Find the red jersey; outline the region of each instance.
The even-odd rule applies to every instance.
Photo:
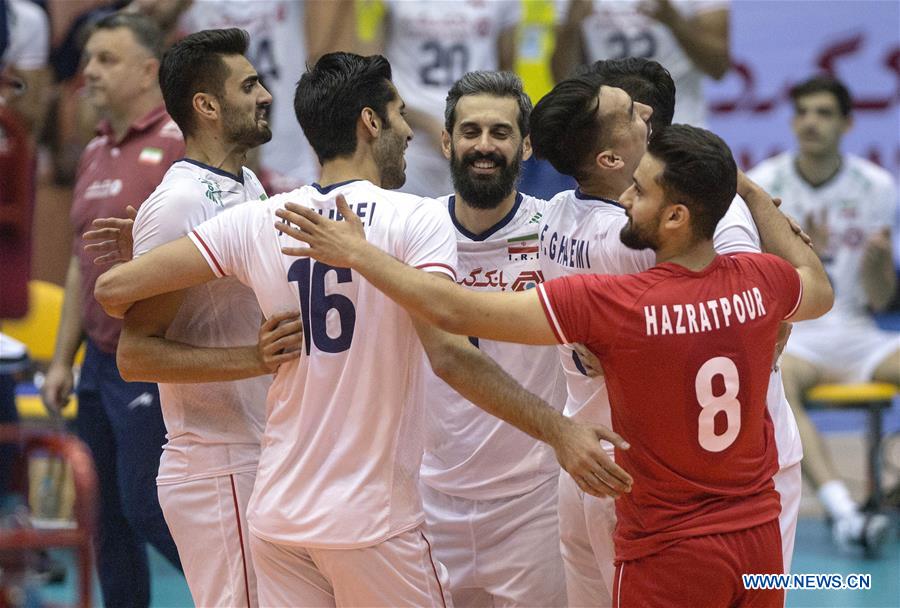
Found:
[[[172,163],[184,155],[184,144],[181,132],[166,112],[164,106],[160,106],[133,124],[119,141],[115,141],[112,131],[106,122],[100,124],[98,136],[87,145],[80,159],[73,195],[71,222],[74,232],[72,254],[78,258],[81,272],[81,308],[85,334],[98,348],[109,353],[115,353],[122,321],[108,317],[93,296],[95,281],[107,268],[93,264],[94,254],[84,252],[82,234],[89,229],[93,219],[109,217],[125,217],[125,209],[129,204],[137,208],[155,189]]]
[[[539,285],[539,295],[549,321],[560,343],[582,342],[601,359],[609,393],[614,430],[632,444],[630,450],[616,452],[616,461],[634,477],[633,491],[617,501],[616,562],[649,556],[684,538],[746,529],[778,518],[781,506],[771,478],[778,468],[772,423],[766,408],[766,395],[779,323],[796,311],[802,287],[797,270],[781,259],[764,253],[718,256],[705,270],[694,272],[669,262],[635,275],[573,275]]]

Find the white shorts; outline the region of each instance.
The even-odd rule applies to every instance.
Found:
[[[613,541],[613,534],[616,522],[615,503],[611,498],[598,498],[583,493],[572,478],[563,471],[559,477],[559,521],[561,546],[569,605],[573,607],[584,606],[612,607],[612,594],[615,570],[614,564],[615,552]]]
[[[261,607],[380,606],[423,606],[452,607],[447,570],[432,555],[431,545],[423,532],[422,525],[373,546],[356,549],[334,549],[308,548],[272,543],[251,534],[251,550],[257,571],[259,602]]]
[[[558,480],[554,476],[530,492],[519,496],[489,500],[475,500],[447,495],[422,484],[421,488],[429,534],[434,543],[435,556],[448,568],[451,582],[451,594],[457,606],[566,606],[565,579],[559,545],[559,531],[557,513]]]
[[[900,349],[900,332],[890,332],[882,330],[868,321],[858,322],[851,321],[846,324],[832,323],[815,323],[810,326],[803,322],[795,324],[785,349],[787,354],[808,362],[822,369],[827,382],[851,383],[869,381],[877,367],[891,354]]]
[[[793,553],[800,507],[802,486],[801,462],[796,463],[780,470],[773,476],[775,488],[780,495],[781,509],[779,520],[782,542],[784,572],[789,574],[791,565]]]
[[[242,472],[185,482],[158,486],[158,497],[167,524],[178,549],[187,582],[195,605],[207,607],[258,607],[255,571],[250,559],[246,509],[255,479],[255,472]]]

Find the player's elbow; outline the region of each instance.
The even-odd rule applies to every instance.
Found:
[[[112,308],[125,302],[124,282],[117,277],[116,269],[112,269],[100,275],[95,284],[94,296],[98,303],[105,309]]]
[[[124,330],[118,342],[116,353],[116,361],[119,372],[123,380],[127,382],[155,381],[147,375],[147,367],[145,363],[142,359],[142,350],[137,342],[130,338]]]
[[[116,352],[116,360],[119,373],[123,380],[127,382],[133,382],[140,381],[139,372],[139,367],[136,361],[136,354],[133,347],[128,345],[122,340],[120,340]]]

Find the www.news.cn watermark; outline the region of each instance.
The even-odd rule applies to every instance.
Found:
[[[799,573],[795,574],[742,574],[743,587],[748,590],[761,589],[808,590],[869,590],[872,586],[872,574],[865,574],[809,573],[810,574]]]

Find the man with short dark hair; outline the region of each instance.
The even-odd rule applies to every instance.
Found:
[[[601,360],[609,389],[613,427],[633,443],[629,450],[616,449],[616,460],[635,476],[634,490],[617,500],[615,606],[655,605],[771,606],[783,603],[784,589],[747,590],[742,583],[742,573],[783,573],[778,516],[782,505],[771,478],[778,468],[772,424],[767,412],[766,385],[781,321],[819,317],[832,306],[833,292],[820,261],[790,227],[763,190],[738,173],[728,146],[712,132],[677,124],[656,134],[633,176],[633,185],[620,197],[629,219],[619,235],[625,245],[652,248],[657,265],[643,272],[624,276],[578,275],[547,281],[536,289],[513,293],[482,293],[446,284],[403,264],[366,240],[361,221],[340,197],[336,205],[346,221],[334,222],[291,202],[276,215],[286,221],[275,227],[306,245],[282,250],[308,255],[322,263],[352,268],[411,312],[446,331],[485,338],[531,344],[583,343]],[[776,254],[718,255],[713,247],[714,228],[729,207],[737,188],[748,202],[768,250]]]
[[[541,268],[546,278],[591,273],[623,274],[643,271],[653,265],[652,250],[636,251],[623,246],[618,234],[628,219],[617,198],[630,185],[623,172],[625,167],[636,164],[634,140],[644,138],[648,127],[635,121],[630,113],[599,117],[590,110],[599,108],[598,93],[623,91],[614,87],[626,87],[637,109],[639,102],[654,103],[649,122],[657,131],[665,127],[665,117],[672,117],[675,106],[675,89],[668,72],[655,62],[638,58],[598,62],[577,79],[562,83],[541,100],[532,116],[532,132],[535,150],[564,171],[582,171],[578,189],[558,194],[540,223]],[[616,523],[613,501],[582,494],[570,479],[561,475],[559,513],[562,554],[565,562],[569,601],[575,604],[611,604],[614,579],[612,535]],[[774,425],[780,471],[775,477],[776,488],[782,500],[781,523],[785,568],[789,570],[799,509],[801,480],[799,463],[803,455],[798,433],[776,369],[770,380],[768,401]],[[568,387],[567,415],[597,424],[609,423],[609,405],[605,379],[590,377],[582,358],[575,348],[563,344],[559,349]],[[713,242],[718,253],[761,252],[758,233],[747,206],[737,197],[717,227]],[[600,137],[593,147],[583,133],[570,127],[573,120],[606,132],[607,144]],[[575,142],[579,137],[588,142],[579,149]],[[564,141],[553,140],[554,132]]]
[[[78,434],[92,449],[99,477],[100,517],[97,538],[97,567],[105,605],[146,607],[150,600],[150,584],[145,543],[149,542],[172,563],[180,568],[178,554],[160,510],[156,494],[155,479],[165,433],[156,384],[127,382],[121,377],[114,359],[122,323],[105,314],[92,296],[95,282],[101,271],[93,262],[93,255],[83,252],[82,235],[94,219],[125,215],[126,206],[143,200],[152,192],[171,163],[184,153],[183,135],[165,111],[157,79],[161,40],[155,25],[139,15],[114,14],[100,20],[86,42],[84,75],[88,100],[104,117],[96,136],[83,152],[73,195],[72,220],[75,237],[65,287],[65,296],[55,352],[41,389],[42,402],[54,416],[67,402],[74,383],[72,368],[76,352],[86,336],[87,346],[78,386]]]
[[[429,531],[433,534],[435,555],[448,569],[454,603],[462,606],[505,605],[567,606],[557,518],[557,492],[559,468],[551,448],[479,408],[432,374],[426,379],[426,440],[421,472],[423,502]],[[537,227],[549,203],[516,190],[522,162],[530,157],[529,122],[531,103],[518,76],[510,72],[468,72],[449,89],[445,110],[444,154],[449,160],[454,193],[439,199],[446,207],[455,228],[458,253],[457,277],[460,284],[482,291],[519,291],[534,287],[542,281],[537,251]],[[565,399],[565,386],[555,349],[473,339],[473,343],[530,391],[560,411]]]
[[[840,152],[841,141],[853,123],[851,94],[841,82],[829,77],[813,77],[790,90],[794,106],[793,130],[798,142],[797,152],[786,152],[759,164],[750,173],[762,186],[784,201],[784,211],[798,219],[810,236],[834,284],[836,303],[833,311],[818,321],[796,325],[782,359],[785,389],[796,416],[804,447],[803,473],[814,486],[832,524],[832,537],[841,548],[861,547],[870,553],[876,552],[890,530],[890,522],[884,514],[864,513],[835,469],[826,446],[804,408],[805,392],[817,383],[878,381],[900,384],[900,334],[878,329],[870,313],[885,309],[896,290],[896,274],[891,253],[891,231],[897,208],[897,186],[889,173],[865,159]]]
[[[318,213],[335,217],[334,195],[345,195],[369,228],[370,238],[410,265],[455,279],[456,244],[448,215],[435,201],[384,189],[400,187],[405,179],[404,151],[412,132],[405,120],[403,101],[391,82],[391,66],[384,57],[334,53],[323,56],[298,82],[295,109],[299,122],[322,163],[322,182],[274,197],[262,205],[244,205],[206,222],[185,237],[107,272],[94,291],[110,312],[121,314],[136,301],[230,275],[253,288],[266,316],[292,309],[299,300],[305,339],[301,359],[281,365],[268,395],[266,427],[257,478],[247,512],[261,605],[439,605],[448,603],[446,571],[435,561],[426,535],[417,478],[422,454],[423,353],[436,374],[473,402],[553,447],[562,466],[577,475],[585,491],[616,494],[627,489],[627,475],[605,457],[599,439],[623,443],[610,431],[573,423],[525,390],[465,338],[441,332],[410,316],[348,270],[281,253],[282,240],[272,226],[285,201],[300,201]]]
[[[137,304],[126,315],[117,354],[120,371],[125,379],[159,382],[161,404],[168,437],[159,466],[157,481],[160,504],[181,556],[193,600],[197,606],[257,606],[256,577],[249,551],[246,510],[256,473],[264,419],[266,395],[275,366],[267,368],[256,345],[262,315],[251,291],[232,278],[209,285],[168,294]],[[272,99],[245,55],[250,37],[242,29],[206,30],[186,36],[165,53],[159,78],[166,107],[185,135],[186,155],[171,166],[156,189],[140,207],[133,227],[135,258],[167,242],[183,237],[204,221],[244,203],[267,197],[255,173],[242,165],[248,152],[272,138],[267,115]],[[283,317],[268,320],[265,330]]]

